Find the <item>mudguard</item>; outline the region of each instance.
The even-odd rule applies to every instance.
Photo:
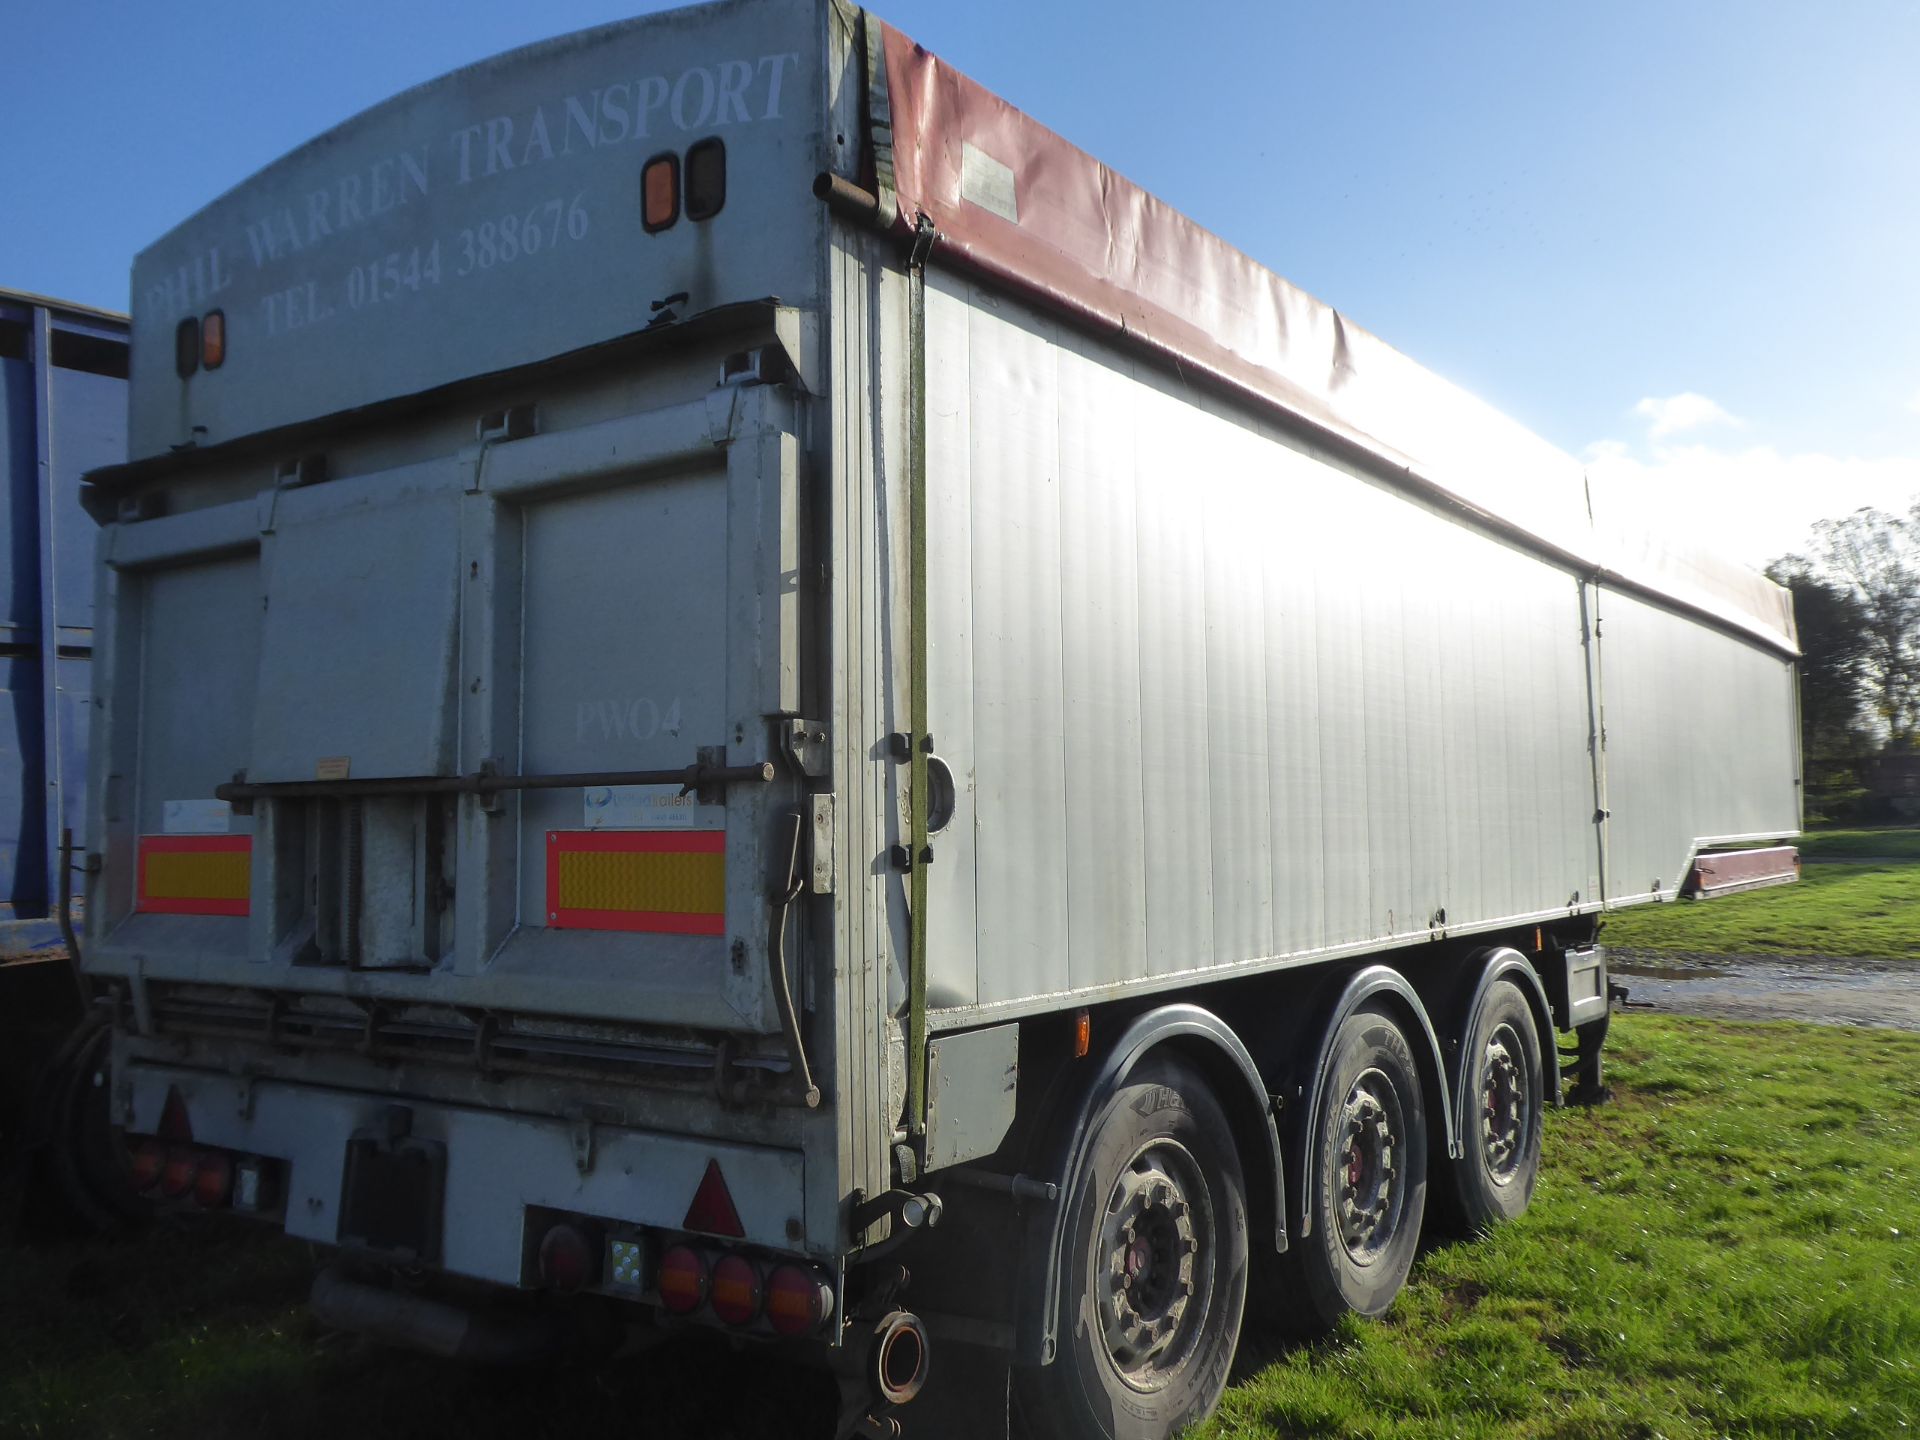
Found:
[[[1456,1159],[1459,1153],[1454,1106],[1450,1098],[1449,1069],[1427,1010],[1407,980],[1391,967],[1375,964],[1354,973],[1327,1012],[1320,1030],[1319,1046],[1301,1116],[1317,1115],[1333,1041],[1341,1024],[1364,1003],[1383,995],[1391,996],[1417,1024],[1417,1033],[1409,1033],[1416,1062],[1422,1065],[1423,1079],[1440,1103],[1430,1108],[1445,1124],[1447,1157]],[[1295,1149],[1296,1174],[1307,1175],[1310,1163],[1311,1126],[1301,1123]],[[1300,1186],[1295,1217],[1298,1235],[1311,1234],[1311,1218],[1306,1205],[1307,1185]],[[1419,1046],[1420,1035],[1427,1041],[1424,1052]]]
[[[1233,1029],[1211,1011],[1189,1003],[1160,1006],[1132,1020],[1056,1115],[1040,1158],[1043,1174],[1060,1176],[1058,1201],[1038,1211],[1028,1231],[1028,1254],[1043,1257],[1043,1263],[1027,1265],[1018,1286],[1016,1358],[1027,1363],[1052,1363],[1055,1353],[1065,1231],[1082,1185],[1093,1119],[1145,1057],[1169,1043],[1200,1066],[1212,1083],[1240,1146],[1254,1214],[1271,1213],[1275,1249],[1287,1248],[1284,1150],[1272,1115],[1272,1100],[1248,1051]]]

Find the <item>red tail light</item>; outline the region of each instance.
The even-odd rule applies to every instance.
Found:
[[[833,1291],[823,1275],[807,1267],[784,1263],[774,1269],[768,1279],[765,1298],[767,1320],[774,1330],[783,1336],[801,1336],[817,1330],[832,1314],[834,1303]]]
[[[744,1238],[745,1231],[717,1161],[710,1159],[702,1180],[688,1209],[682,1227],[689,1231],[730,1238]]]
[[[160,1180],[166,1164],[166,1149],[156,1140],[146,1140],[129,1147],[128,1158],[130,1186],[136,1193],[143,1193],[152,1189]]]
[[[197,1167],[193,1185],[194,1200],[204,1208],[219,1208],[228,1204],[233,1188],[234,1169],[231,1157],[221,1153],[204,1153],[197,1157]]]
[[[198,1157],[193,1151],[179,1146],[168,1150],[160,1179],[160,1188],[163,1195],[175,1199],[183,1198],[193,1189],[198,1168]]]
[[[657,1283],[662,1305],[673,1314],[688,1314],[698,1308],[706,1299],[709,1281],[708,1268],[705,1259],[689,1246],[677,1245],[668,1249],[660,1258]]]
[[[762,1295],[762,1288],[758,1269],[749,1261],[736,1253],[721,1258],[712,1269],[710,1304],[715,1314],[728,1325],[744,1326],[751,1323],[759,1314]]]
[[[543,1237],[538,1251],[538,1268],[543,1283],[558,1290],[571,1292],[589,1284],[595,1279],[596,1248],[576,1226],[564,1222],[552,1226]]]

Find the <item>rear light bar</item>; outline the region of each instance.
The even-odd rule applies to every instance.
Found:
[[[836,1280],[825,1268],[793,1257],[730,1242],[744,1230],[717,1161],[706,1168],[682,1226],[664,1233],[619,1221],[530,1206],[524,1211],[523,1283],[560,1291],[589,1290],[657,1307],[669,1317],[724,1325],[730,1329],[786,1338],[812,1336],[825,1329],[836,1313]]]
[[[267,1213],[277,1209],[279,1198],[279,1163],[262,1157],[237,1155],[230,1151],[189,1144],[170,1144],[157,1137],[127,1137],[128,1183],[135,1193],[178,1202],[191,1201],[202,1209],[230,1209],[252,1213]]]
[[[798,1338],[818,1333],[835,1314],[835,1290],[824,1269],[800,1262],[770,1262],[739,1251],[709,1251],[683,1243],[671,1246],[661,1255],[656,1283],[659,1304],[671,1314],[688,1318],[704,1313],[736,1330],[763,1325],[782,1338]]]

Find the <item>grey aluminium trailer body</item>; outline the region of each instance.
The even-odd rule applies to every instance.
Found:
[[[858,10],[800,2],[709,6],[582,33],[458,72],[369,111],[259,173],[144,252],[134,269],[131,461],[87,487],[102,532],[86,962],[118,1016],[113,1098],[143,1187],[268,1214],[297,1236],[528,1291],[582,1290],[631,1314],[800,1340],[867,1383],[844,1419],[870,1428],[919,1387],[930,1345],[999,1377],[966,1388],[1004,1420],[1009,1370],[1034,1424],[1072,1434],[1165,1434],[1212,1405],[1239,1331],[1250,1239],[1257,1291],[1303,1325],[1385,1306],[1406,1271],[1431,1176],[1472,1224],[1525,1205],[1559,1029],[1605,1026],[1596,921],[1609,907],[1671,897],[1701,844],[1793,834],[1798,822],[1791,612],[1764,579],[1611,527],[1572,462],[1272,276]],[[502,1335],[338,1275],[317,1291],[323,1312],[386,1335]],[[1111,1260],[1119,1299],[1086,1290]]]

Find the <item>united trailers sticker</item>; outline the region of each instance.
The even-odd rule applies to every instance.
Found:
[[[549,831],[547,839],[547,919],[548,927],[713,936],[725,934],[725,831],[635,830]]]
[[[174,834],[141,836],[138,841],[136,910],[147,913],[229,916],[246,916],[250,913],[251,837],[246,835]]]

